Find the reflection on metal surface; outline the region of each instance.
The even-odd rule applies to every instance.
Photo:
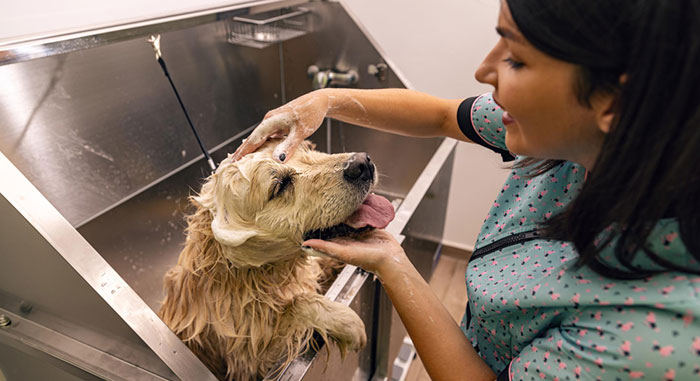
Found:
[[[57,83],[62,79],[64,72],[63,68],[66,60],[66,56],[60,56],[56,61],[56,66],[53,70],[49,83],[29,115],[20,135],[15,142],[11,150],[13,151],[17,149],[19,145],[21,145],[23,140],[27,133],[38,111],[42,107],[49,96],[55,89]]]
[[[84,370],[63,361],[46,352],[27,345],[21,344],[5,335],[0,334],[0,380],[40,380],[63,381],[101,381],[105,379],[91,374]],[[147,379],[147,377],[142,377],[142,379]]]
[[[4,313],[9,314],[16,323],[11,329],[7,329],[0,332],[0,345],[5,344],[5,341],[13,340],[19,342],[43,352],[48,353],[61,360],[78,368],[86,370],[92,374],[105,379],[143,379],[166,380],[167,378],[125,361],[68,336],[62,334],[52,329],[40,325],[33,321],[11,313],[4,310]],[[168,375],[170,379],[173,375]]]
[[[0,185],[0,207],[4,217],[0,224],[0,232],[3,252],[12,253],[13,265],[0,267],[0,289],[4,294],[11,293],[25,300],[44,300],[43,305],[55,312],[60,312],[65,320],[77,322],[87,322],[86,327],[101,326],[104,334],[112,333],[131,340],[142,340],[181,378],[212,378],[211,374],[153,312],[88,243],[4,156],[0,153],[0,175],[4,180]],[[108,353],[118,350],[112,346],[118,342],[99,338],[92,340],[91,345]],[[144,352],[130,361],[137,363],[147,360],[151,352]],[[73,299],[69,301],[64,299],[54,300],[51,295],[65,297],[64,292],[72,293]],[[42,271],[46,273],[41,282],[31,278]],[[53,326],[53,330],[60,331],[65,324]],[[58,260],[53,267],[43,267],[52,261]],[[62,258],[75,272],[66,269]],[[93,297],[95,291],[104,302]],[[114,310],[105,309],[104,301]],[[13,236],[24,240],[20,242],[13,240]],[[26,248],[23,253],[19,247],[18,243]],[[119,318],[129,326],[126,330]],[[65,333],[75,333],[71,328]],[[60,277],[61,283],[53,283]],[[138,335],[136,339],[129,329]],[[90,339],[85,335],[81,341]],[[87,282],[88,288],[80,282]]]
[[[152,48],[139,39],[60,56],[0,67],[0,83],[10,85],[0,87],[0,149],[74,226],[79,226],[94,215],[147,186],[164,174],[200,156],[198,146],[158,65],[154,65]],[[223,31],[220,24],[207,24],[189,30],[167,33],[161,42],[170,70],[205,144],[209,147],[214,146],[258,122],[266,111],[279,105],[279,61],[275,50],[251,50],[217,42]],[[192,57],[211,57],[206,60],[193,60]],[[53,90],[45,96],[53,81]]]

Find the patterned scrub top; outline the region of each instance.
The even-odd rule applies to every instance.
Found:
[[[585,169],[576,163],[566,162],[535,178],[526,178],[527,168],[512,171],[491,208],[477,239],[475,253],[487,246],[493,249],[483,255],[473,255],[467,267],[466,280],[468,295],[467,310],[460,326],[486,363],[504,380],[569,380],[588,379],[611,380],[700,380],[700,276],[677,272],[667,272],[640,280],[620,280],[603,277],[587,267],[572,268],[578,256],[572,243],[542,239],[528,234],[541,222],[562,210],[579,193],[585,177]],[[501,120],[502,112],[489,93],[464,101],[457,112],[460,128],[470,140],[498,152],[506,159],[516,159],[509,154],[505,145],[505,130]],[[690,254],[680,238],[676,220],[660,220],[647,241],[652,249],[665,259],[689,268],[699,269],[700,265]],[[613,266],[619,266],[611,250],[603,250],[601,260]],[[633,263],[644,268],[659,269],[641,254]],[[506,237],[517,238],[514,245],[502,240]]]

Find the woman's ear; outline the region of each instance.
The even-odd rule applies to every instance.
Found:
[[[616,98],[611,94],[608,98],[604,105],[600,105],[601,108],[597,111],[597,123],[599,128],[603,133],[608,134],[610,131],[616,112],[615,110]]]
[[[596,111],[598,125],[600,130],[606,134],[610,132],[611,127],[618,110],[617,109],[619,98],[619,91],[614,91],[600,96],[594,102],[593,106]],[[627,79],[627,74],[622,74],[619,80],[620,88],[624,85]]]

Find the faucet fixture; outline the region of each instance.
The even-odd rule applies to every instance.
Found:
[[[345,73],[342,73],[331,70],[321,70],[315,65],[311,65],[307,70],[308,77],[312,79],[312,85],[315,90],[333,86],[339,86],[343,87],[355,84],[359,81],[359,76],[356,70],[351,70]]]

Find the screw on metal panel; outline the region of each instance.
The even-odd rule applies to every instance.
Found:
[[[25,301],[23,301],[20,306],[20,311],[26,314],[30,313],[32,311],[33,307],[33,305]]]
[[[0,327],[6,327],[10,325],[11,324],[11,320],[6,316],[4,315],[0,315]]]

